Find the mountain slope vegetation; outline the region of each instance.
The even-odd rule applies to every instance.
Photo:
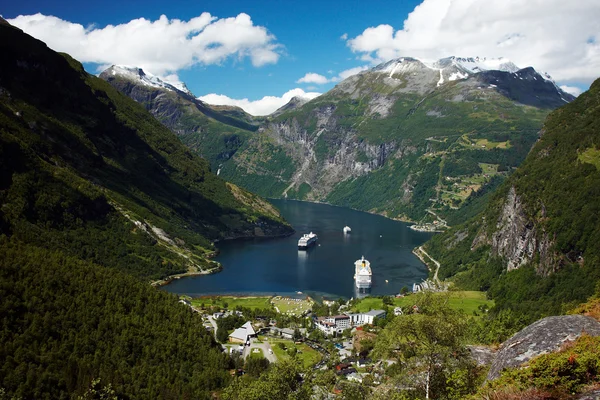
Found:
[[[99,77],[105,80],[118,90],[142,105],[167,127],[178,136],[183,143],[209,161],[213,170],[218,171],[220,165],[232,157],[242,144],[246,142],[257,129],[262,118],[252,116],[246,113],[241,108],[226,106],[211,106],[193,97],[190,92],[185,92],[163,82],[159,78],[153,77],[149,78],[142,69],[113,66],[101,73]]]
[[[184,93],[151,88],[136,79],[124,78],[109,69],[101,76],[121,91],[143,104],[191,148],[209,159],[213,168],[228,180],[264,196],[328,202],[406,220],[429,222],[436,219],[444,219],[453,224],[460,223],[480,211],[492,192],[524,159],[537,138],[546,115],[553,109],[572,100],[572,96],[562,91],[549,79],[530,68],[520,69],[505,59],[496,65],[500,70],[476,69],[473,65],[483,67],[486,61],[451,57],[430,65],[411,58],[396,59],[346,79],[328,92],[306,103],[294,100],[268,117],[253,122],[259,124],[257,132],[235,131],[228,126],[195,122],[185,113],[176,114],[177,104],[189,103]]]
[[[79,62],[49,49],[46,45],[4,22],[0,24],[0,256],[0,397],[34,399],[100,398],[147,399],[209,398],[229,381],[230,361],[190,308],[179,303],[177,297],[150,286],[147,281],[182,272],[212,272],[218,265],[209,259],[215,250],[212,241],[239,237],[287,235],[293,231],[268,202],[212,174],[206,161],[191,152],[176,137],[141,106],[100,79],[86,73]]]
[[[492,197],[485,211],[468,222],[432,239],[426,246],[428,252],[441,263],[440,278],[452,278],[458,285],[488,291],[488,295],[495,300],[496,310],[510,309],[527,316],[529,320],[548,315],[559,314],[586,300],[594,291],[594,287],[600,279],[600,254],[598,244],[600,237],[600,171],[595,163],[600,139],[600,80],[596,80],[590,88],[573,102],[552,112],[546,120],[541,138],[535,145],[526,160]]]
[[[207,258],[214,250],[212,240],[238,237],[288,234],[292,231],[275,209],[256,196],[223,181],[211,173],[207,162],[195,155],[141,106],[117,91],[104,81],[86,73],[80,64],[68,56],[55,53],[44,44],[7,25],[3,25],[1,47],[4,56],[0,66],[0,151],[2,155],[0,197],[3,205],[0,215],[2,233],[45,247],[63,249],[70,254],[108,266],[118,267],[141,277],[158,278],[177,272],[198,271],[216,267]]]

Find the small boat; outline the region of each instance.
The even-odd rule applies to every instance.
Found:
[[[351,228],[349,226],[345,226],[343,229],[343,233],[346,234],[347,234],[351,233]]]

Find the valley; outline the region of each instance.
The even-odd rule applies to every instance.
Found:
[[[0,400],[50,399],[395,400],[421,399],[582,400],[600,396],[600,91],[597,75],[596,4],[549,3],[543,10],[526,2],[437,2],[335,5],[331,3],[213,4],[187,5],[108,3],[101,7],[91,4],[6,4],[0,27]],[[389,25],[390,16],[406,18],[403,27]],[[448,56],[464,51],[495,56]]]
[[[308,102],[295,101],[270,116],[255,118],[239,113],[222,116],[223,109],[214,109],[178,90],[141,84],[145,78],[142,71],[135,75],[114,66],[100,75],[118,89],[142,104],[195,151],[209,160],[213,171],[228,180],[262,196],[324,202],[379,214],[405,221],[432,223],[436,214],[453,225],[480,211],[481,197],[492,191],[520,164],[537,138],[545,117],[552,109],[573,99],[550,80],[531,68],[520,69],[509,61],[499,70],[474,69],[467,59],[450,57],[429,65],[411,57],[393,60],[346,79],[328,92]]]

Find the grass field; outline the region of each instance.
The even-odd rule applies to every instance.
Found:
[[[290,357],[286,350],[281,349],[277,343],[283,343],[287,349],[291,348],[295,348],[299,351],[296,354],[297,359],[301,361],[304,367],[309,367],[318,363],[321,359],[321,354],[315,350],[305,344],[300,344],[296,345],[293,341],[280,339],[269,339],[269,343],[270,343],[274,353],[277,357],[278,361],[279,360],[289,359]]]
[[[280,313],[288,314],[301,315],[312,308],[312,302],[308,300],[300,300],[292,299],[284,297],[277,296],[271,299],[271,303],[278,309]]]
[[[203,303],[205,307],[212,306],[218,306],[222,308],[235,309],[238,305],[244,307],[252,309],[267,309],[271,308],[270,297],[245,297],[223,296],[214,296],[206,297],[196,298],[191,300],[193,306],[200,307]],[[226,303],[228,307],[224,307]]]
[[[480,305],[486,305],[490,309],[495,303],[491,300],[487,300],[484,292],[472,291],[458,291],[456,292],[450,292],[450,296],[449,303],[450,307],[457,310],[461,310],[468,314],[473,314],[473,311],[477,311]],[[374,309],[383,309],[383,304],[382,299],[368,297],[361,300],[353,309],[353,311],[360,312],[365,312]],[[418,298],[419,294],[415,294],[399,298],[394,298],[394,306],[398,306],[404,308],[413,306]]]
[[[599,170],[600,170],[600,150],[595,148],[588,148],[587,150],[582,153],[578,156],[579,161],[586,163],[589,163],[593,165]]]
[[[253,348],[248,357],[251,358],[259,358],[257,359],[265,358],[263,352],[263,350],[259,348]]]

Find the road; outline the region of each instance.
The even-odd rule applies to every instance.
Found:
[[[253,348],[257,348],[261,349],[263,353],[264,357],[272,363],[277,361],[275,354],[270,352],[271,348],[270,344],[267,342],[257,343],[255,339],[251,339],[251,343],[250,346],[246,346],[244,350],[243,355],[244,359],[251,354]]]
[[[208,320],[212,326],[213,328],[215,341],[217,338],[217,325],[212,316],[213,315],[208,315]]]
[[[440,267],[440,263],[434,259],[420,246],[419,249],[419,251],[425,255],[436,265],[436,269],[433,278],[434,282],[439,282],[438,276],[438,272]]]

